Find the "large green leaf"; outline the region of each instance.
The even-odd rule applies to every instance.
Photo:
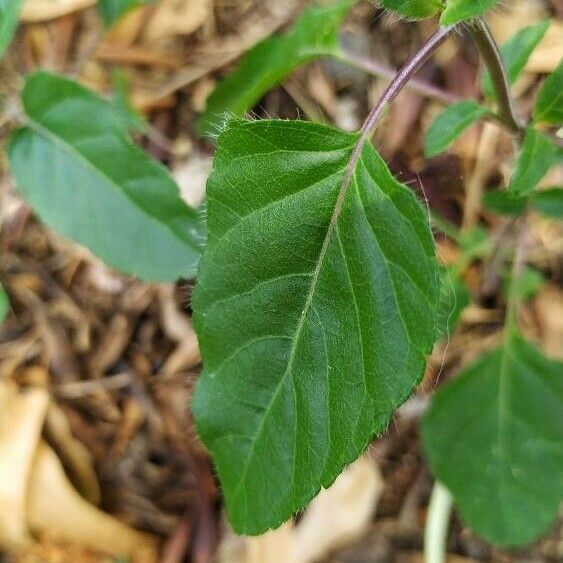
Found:
[[[515,545],[530,542],[548,527],[556,515],[563,493],[563,426],[560,421],[563,410],[563,364],[546,359],[535,347],[513,334],[503,346],[483,357],[438,392],[423,422],[423,442],[434,474],[452,493],[465,522],[483,537],[498,544]]]
[[[433,16],[441,10],[443,6],[442,0],[380,0],[380,4],[385,8],[411,19],[420,19]]]
[[[105,26],[109,27],[116,23],[130,11],[135,8],[152,2],[152,0],[98,0],[97,7]]]
[[[497,0],[446,0],[446,8],[441,17],[440,23],[443,25],[449,25],[458,23],[483,14],[487,10],[497,3]]]
[[[557,219],[563,219],[563,187],[554,187],[556,188],[551,188],[534,193],[532,199],[532,206],[543,215]]]
[[[179,195],[177,187],[163,166],[152,160],[125,136],[122,121],[109,103],[75,82],[40,71],[28,78],[23,94],[23,102],[28,124],[13,135],[9,148],[11,168],[20,191],[43,220],[51,227],[66,236],[86,246],[110,265],[122,271],[150,280],[170,280],[194,275],[200,252],[199,230],[200,220],[198,213],[185,205]]]
[[[199,122],[199,129],[202,134],[216,133],[227,116],[244,116],[245,112],[252,108],[268,90],[279,84],[300,65],[322,56],[329,56],[336,53],[338,42],[338,30],[344,18],[356,0],[341,0],[328,5],[311,7],[306,10],[287,34],[266,39],[253,48],[244,58],[234,72],[221,81],[208,100],[206,110]]]
[[[514,83],[520,75],[534,50],[542,39],[549,28],[550,22],[547,20],[524,28],[519,31],[504,44],[501,47],[501,54],[510,85]],[[482,88],[485,95],[492,98],[494,95],[494,90],[490,75],[487,70],[483,77],[482,84]]]
[[[20,12],[23,4],[23,0],[0,0],[0,57],[2,57],[11,41],[17,27]]]
[[[522,147],[517,159],[516,165],[509,188],[509,193],[516,196],[519,196],[531,193],[536,187],[539,182],[546,174],[555,161],[556,153],[556,148],[549,138],[529,127],[526,133]]]
[[[489,110],[475,102],[470,100],[453,104],[437,117],[430,127],[426,136],[424,149],[426,157],[432,157],[441,153],[472,124],[490,114]]]
[[[439,281],[428,217],[412,192],[393,178],[379,155],[369,146],[360,146],[357,135],[306,122],[263,121],[253,122],[235,121],[220,136],[213,172],[208,183],[208,216],[209,238],[193,300],[195,325],[202,350],[204,370],[196,390],[193,408],[199,434],[213,454],[231,522],[238,533],[257,534],[280,524],[336,478],[342,469],[364,450],[373,435],[386,429],[394,409],[407,398],[423,373],[426,355],[434,340]]]
[[[534,121],[545,122],[550,124],[559,125],[563,124],[563,60],[554,71],[545,81],[538,95],[534,110]]]
[[[7,314],[9,309],[9,302],[8,297],[3,287],[0,284],[0,323],[3,321]]]

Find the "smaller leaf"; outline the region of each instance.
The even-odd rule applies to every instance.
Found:
[[[490,114],[489,110],[472,101],[463,101],[450,106],[436,118],[430,127],[426,137],[424,150],[425,156],[429,158],[437,155],[443,151],[472,124]]]
[[[234,72],[221,81],[208,100],[206,110],[200,119],[198,126],[200,134],[205,135],[216,133],[227,116],[242,116],[259,101],[266,92],[280,83],[299,66],[320,57],[334,55],[337,49],[339,27],[355,0],[340,0],[339,2],[323,6],[313,6],[305,10],[287,34],[266,39],[254,47],[244,58]]]
[[[543,38],[551,23],[547,20],[536,24],[523,28],[507,41],[500,49],[502,58],[508,77],[509,83],[512,84],[517,80],[528,61],[532,53]],[[490,75],[487,70],[483,76],[482,85],[482,89],[485,95],[491,98],[494,97],[494,90]]]
[[[0,323],[3,321],[7,314],[9,310],[9,302],[8,297],[5,291],[1,285],[0,286]]]
[[[507,297],[513,298],[519,301],[526,301],[533,297],[545,283],[545,277],[540,271],[526,265],[516,279],[513,279],[511,275],[507,275],[504,286],[504,292]]]
[[[443,5],[441,0],[380,0],[380,4],[387,9],[410,19],[421,19],[431,17],[440,11]]]
[[[12,39],[17,27],[19,17],[23,3],[23,0],[0,0],[0,57],[3,56]]]
[[[483,203],[486,208],[496,214],[503,215],[518,216],[524,209],[527,203],[527,198],[514,197],[513,195],[501,189],[485,192],[483,199]]]
[[[446,0],[446,7],[439,22],[443,25],[451,25],[481,15],[495,4],[496,4],[497,0]]]
[[[563,188],[559,187],[547,189],[534,193],[532,199],[532,206],[539,212],[548,217],[559,219],[563,219]]]
[[[536,187],[539,182],[545,175],[554,162],[556,154],[556,148],[549,138],[529,127],[526,133],[524,140],[523,145],[517,160],[515,170],[509,188],[509,192],[513,195],[523,195],[531,193]]]
[[[555,125],[559,125],[563,124],[563,60],[549,77],[545,81],[538,94],[534,110],[534,120],[537,122],[543,122]]]
[[[422,430],[424,448],[434,474],[451,491],[463,519],[476,532],[492,542],[508,546],[527,544],[548,528],[556,516],[563,490],[561,475],[563,460],[561,413],[563,409],[563,364],[547,358],[537,349],[512,332],[503,346],[481,358],[438,392],[423,421]]]
[[[459,243],[460,249],[465,257],[469,260],[481,259],[487,256],[490,251],[490,241],[488,233],[484,228],[476,227],[475,228],[462,232]]]
[[[461,315],[463,311],[471,302],[471,296],[467,287],[453,268],[442,268],[440,277],[441,281],[436,325],[437,329],[437,339],[443,339],[451,336],[458,324]]]
[[[135,8],[145,5],[151,2],[153,0],[99,0],[97,5],[100,16],[105,26],[109,28],[116,23],[130,11]]]

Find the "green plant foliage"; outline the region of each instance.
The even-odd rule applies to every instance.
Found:
[[[169,281],[194,275],[200,253],[201,221],[197,212],[184,204],[179,195],[177,187],[164,167],[152,160],[131,142],[123,130],[123,124],[111,104],[77,83],[53,74],[38,72],[27,79],[22,98],[28,124],[14,133],[9,146],[9,160],[19,189],[41,218],[52,228],[83,245],[116,269],[148,280]]]
[[[434,342],[439,280],[433,241],[425,211],[410,190],[396,181],[371,145],[359,145],[359,136],[321,125],[296,121],[230,122],[219,138],[214,168],[208,184],[209,239],[193,299],[194,321],[202,351],[204,367],[192,405],[199,434],[213,455],[232,525],[238,533],[257,534],[279,525],[336,478],[342,469],[363,451],[374,434],[384,431],[395,408],[408,397],[424,371],[425,356]]]
[[[533,194],[532,202],[532,206],[543,215],[557,219],[563,219],[563,188],[559,187],[560,188],[551,188],[540,191]]]
[[[0,0],[0,57],[2,57],[10,43],[16,30],[21,9],[23,4],[23,0]]]
[[[106,27],[110,27],[116,23],[130,11],[135,8],[151,3],[153,0],[98,0],[97,7],[103,22]]]
[[[226,117],[237,116],[241,117],[260,100],[267,91],[279,84],[300,65],[323,56],[330,56],[336,54],[338,45],[338,31],[342,22],[355,0],[341,0],[336,3],[320,6],[313,6],[304,11],[291,30],[285,35],[269,38],[255,46],[243,59],[236,70],[220,82],[207,101],[206,111],[200,119],[198,127],[201,134],[216,134]]]
[[[452,335],[456,328],[463,310],[471,303],[471,296],[467,287],[453,268],[441,268],[441,274],[440,297],[439,301],[437,321],[436,325],[437,329],[437,339],[447,338]]]
[[[555,125],[559,125],[563,124],[563,60],[554,71],[545,81],[538,94],[534,110],[534,120],[537,122],[543,122]]]
[[[513,195],[519,196],[531,193],[553,164],[556,156],[556,148],[549,138],[529,127],[526,133],[522,147],[517,159],[515,168],[508,191]]]
[[[426,136],[424,150],[425,156],[429,158],[438,155],[446,149],[471,125],[477,121],[486,117],[490,114],[489,110],[473,101],[463,101],[450,106],[436,118],[430,127]]]
[[[470,261],[487,257],[491,249],[491,242],[489,238],[487,230],[479,226],[462,232],[459,241],[460,250],[461,250],[465,258]]]
[[[563,491],[561,472],[563,465],[563,427],[560,422],[563,405],[563,364],[547,359],[533,346],[512,332],[503,346],[481,358],[438,392],[423,422],[423,443],[434,474],[452,493],[463,518],[473,530],[494,543],[505,545],[520,545],[531,541],[548,527],[556,515]]]
[[[145,133],[148,129],[148,124],[142,115],[134,107],[130,97],[129,85],[125,73],[119,69],[114,69],[112,75],[114,87],[113,104],[119,118],[122,120],[124,129],[132,134],[135,133]]]
[[[446,7],[441,17],[440,23],[443,25],[449,25],[464,21],[483,14],[487,10],[497,3],[497,0],[446,0]]]
[[[485,193],[483,197],[483,204],[488,210],[500,215],[505,215],[516,216],[520,215],[525,208],[528,202],[526,197],[515,197],[511,194],[501,189],[496,189]]]
[[[510,84],[512,84],[517,80],[534,50],[543,38],[551,23],[547,20],[524,28],[519,31],[504,44],[501,47],[501,54]],[[488,71],[483,75],[482,85],[482,89],[486,96],[491,98],[494,97],[494,88]]]
[[[0,323],[4,320],[9,310],[9,302],[8,297],[5,291],[1,285],[0,286]]]
[[[526,301],[533,297],[545,283],[545,278],[541,272],[531,267],[525,266],[516,280],[512,281],[508,275],[507,277],[504,289],[506,296],[521,301]]]
[[[436,14],[442,9],[443,5],[442,0],[380,0],[380,4],[385,8],[411,19],[420,19],[430,17]]]

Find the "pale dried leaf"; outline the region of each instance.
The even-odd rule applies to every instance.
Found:
[[[25,22],[37,22],[44,21],[60,17],[68,14],[94,5],[97,0],[27,0],[24,5],[21,16],[21,20]]]
[[[161,0],[158,4],[148,26],[146,33],[147,39],[151,42],[169,38],[176,35],[189,35],[198,29],[205,21],[209,14],[211,6],[210,0]]]

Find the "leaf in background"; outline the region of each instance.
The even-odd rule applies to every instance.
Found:
[[[527,204],[527,197],[515,197],[508,192],[501,189],[494,189],[496,190],[487,191],[483,196],[483,204],[486,208],[494,213],[502,215],[518,216],[525,208]]]
[[[1,285],[0,286],[0,322],[2,322],[6,316],[9,310],[9,302],[8,297],[5,291]]]
[[[491,252],[491,243],[487,229],[478,226],[468,230],[463,230],[460,234],[459,246],[465,258],[470,261],[472,260],[485,258]]]
[[[49,73],[40,72],[28,77],[23,93],[23,103],[29,124],[13,134],[9,147],[11,168],[20,191],[39,215],[49,226],[86,247],[116,269],[148,280],[168,281],[194,276],[200,253],[198,230],[201,222],[197,212],[186,205],[180,198],[177,187],[164,167],[152,160],[129,140],[123,130],[123,125],[111,104],[77,83]]]
[[[420,19],[433,16],[441,10],[443,6],[442,0],[380,0],[380,4],[385,8],[411,19]]]
[[[2,57],[10,43],[16,30],[21,9],[23,4],[23,0],[0,0],[0,57]]]
[[[145,5],[153,1],[151,0],[98,0],[97,7],[98,7],[98,11],[103,22],[106,27],[110,27],[116,23],[130,11],[135,8]]]
[[[555,125],[559,125],[563,124],[563,60],[554,71],[548,76],[538,94],[534,110],[534,120],[537,122],[543,122]]]
[[[471,303],[471,296],[467,287],[453,268],[442,268],[440,277],[441,281],[436,330],[438,340],[450,337],[455,330],[459,321],[462,312]]]
[[[556,148],[549,138],[531,128],[529,128],[526,132],[522,148],[519,154],[509,188],[509,193],[519,196],[531,193],[536,187],[539,182],[546,174],[555,161],[556,153]]]
[[[545,283],[545,277],[539,270],[526,266],[522,270],[516,279],[511,279],[510,275],[506,276],[504,287],[504,292],[507,297],[512,296],[519,301],[526,301],[533,297]]]
[[[470,125],[481,119],[490,115],[489,110],[473,101],[463,101],[451,105],[434,120],[429,129],[425,139],[425,145],[424,149],[425,155],[428,158],[438,155],[451,145]]]
[[[298,66],[320,57],[333,55],[337,51],[338,31],[342,22],[355,0],[340,0],[339,2],[323,6],[313,6],[304,11],[293,27],[287,34],[266,39],[254,47],[242,60],[236,70],[220,82],[207,101],[207,107],[199,122],[198,127],[201,134],[215,134],[228,116],[242,116],[257,103],[266,92],[280,83]]]
[[[517,545],[528,543],[549,527],[557,513],[563,491],[561,472],[563,465],[563,426],[560,421],[563,410],[563,364],[546,358],[532,345],[513,333],[504,345],[480,359],[437,393],[422,424],[424,448],[434,474],[451,492],[465,522],[477,533],[496,544]]]
[[[549,19],[547,20],[524,28],[519,31],[504,44],[500,48],[501,54],[510,84],[514,84],[520,75],[533,51],[541,41],[550,25]],[[484,75],[482,81],[482,89],[486,96],[491,98],[495,96],[493,85],[488,70]]]
[[[532,206],[539,212],[548,217],[559,219],[563,218],[563,188],[559,187],[539,191],[533,194],[532,201]]]
[[[359,456],[375,433],[385,430],[395,408],[409,396],[424,371],[425,356],[434,342],[439,281],[428,217],[411,191],[392,177],[383,160],[370,145],[354,153],[360,136],[306,122],[267,121],[247,122],[233,121],[219,137],[214,169],[208,184],[208,247],[203,257],[193,301],[195,327],[199,337],[205,369],[197,386],[193,406],[198,432],[213,454],[232,525],[238,533],[257,534],[279,525],[336,478],[344,466]]]
[[[440,23],[443,25],[451,25],[481,15],[487,10],[497,3],[497,0],[446,0],[446,8],[441,16]]]

